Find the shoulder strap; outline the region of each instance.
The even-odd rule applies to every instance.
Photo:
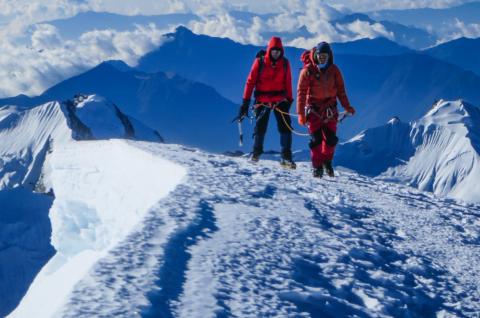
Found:
[[[264,56],[261,56],[257,58],[259,62],[258,75],[260,75],[264,68],[265,63],[264,58]]]

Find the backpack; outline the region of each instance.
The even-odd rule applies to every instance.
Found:
[[[313,75],[316,79],[320,79],[320,74],[312,64],[310,57],[312,51],[314,55],[315,53],[315,48],[311,49],[313,50],[307,50],[302,53],[301,58],[300,58],[303,64],[303,68],[307,68],[307,75],[310,79],[311,80]]]

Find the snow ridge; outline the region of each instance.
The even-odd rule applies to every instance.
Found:
[[[74,99],[63,102],[53,101],[35,107],[5,106],[0,108],[0,232],[5,234],[0,237],[0,276],[5,277],[0,284],[5,288],[0,288],[0,316],[4,316],[16,307],[36,275],[54,253],[50,240],[52,229],[48,216],[50,208],[58,210],[58,195],[62,193],[63,186],[53,184],[54,180],[49,177],[53,172],[51,167],[45,163],[52,154],[66,145],[76,145],[75,140],[85,140],[99,138],[128,138],[155,141],[162,141],[161,135],[124,114],[112,103],[96,94],[89,96],[78,96]],[[63,223],[63,231],[68,232],[78,230],[77,240],[66,235],[62,237],[58,224],[60,217],[56,221],[53,231],[54,244],[57,252],[76,249],[80,252],[84,246],[88,246],[87,236],[94,234],[90,239],[98,239],[97,244],[107,246],[112,242],[98,236],[95,230],[98,223],[108,224],[107,221],[92,213],[78,218],[72,216]],[[117,226],[121,238],[125,227]],[[83,206],[87,211],[92,211],[92,206]],[[72,209],[77,211],[83,207],[79,205]],[[120,162],[118,158],[113,158],[112,162]],[[129,157],[120,153],[119,157]],[[9,260],[17,260],[11,264]],[[50,217],[55,213],[51,210]],[[79,153],[79,157],[85,154]]]
[[[55,255],[36,277],[27,294],[11,317],[52,317],[63,303],[73,287],[88,271],[97,260],[105,256],[107,252],[125,237],[140,221],[151,206],[173,189],[185,174],[185,170],[178,166],[137,148],[131,147],[124,141],[112,141],[72,142],[59,146],[46,158],[44,179],[55,194],[55,199],[49,213],[52,226],[52,243],[56,251]]]

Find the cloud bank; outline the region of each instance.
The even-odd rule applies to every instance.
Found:
[[[84,33],[77,41],[64,41],[60,36],[57,29],[53,26],[48,24],[38,24],[31,37],[31,46],[18,46],[7,42],[0,45],[1,54],[0,59],[0,95],[4,97],[17,95],[21,93],[29,95],[38,95],[51,86],[67,78],[80,73],[106,60],[115,59],[122,60],[131,65],[135,65],[140,57],[159,46],[166,39],[162,35],[172,30],[160,30],[153,25],[137,26],[133,30],[125,32],[118,32],[114,30],[101,30]]]

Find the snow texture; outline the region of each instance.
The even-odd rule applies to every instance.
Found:
[[[254,165],[244,159],[209,154],[182,146],[133,142],[121,146],[125,151],[144,152],[144,157],[160,157],[188,168],[188,174],[183,183],[167,196],[159,199],[138,225],[111,250],[82,275],[75,275],[79,282],[61,298],[66,300],[56,316],[65,317],[332,317],[345,316],[368,317],[430,317],[473,316],[480,311],[480,247],[480,206],[439,198],[415,189],[378,180],[341,170],[335,179],[312,179],[307,163],[300,163],[297,171],[281,170],[276,162],[266,160]],[[51,161],[55,168],[51,179],[64,181],[69,189],[55,205],[57,210],[72,192],[84,193],[73,188],[80,177],[80,184],[98,185],[99,197],[91,190],[80,197],[98,202],[113,184],[100,177],[104,171],[92,169],[92,163],[78,161],[73,147],[58,153]],[[150,174],[122,179],[139,185],[140,195],[150,195],[153,203],[155,191],[144,184],[154,177]],[[102,227],[102,215],[83,209],[74,211],[76,217],[91,220],[93,232]],[[40,307],[33,306],[42,296],[22,303],[18,310],[35,310],[36,318]],[[33,283],[53,293],[57,289],[38,280]],[[109,228],[114,233],[122,217],[118,217]],[[84,146],[83,150],[100,148],[93,142]],[[148,162],[141,159],[135,166],[141,166]],[[53,220],[54,237],[58,233]],[[65,175],[71,175],[73,180],[65,180]],[[73,216],[64,210],[64,216]],[[66,272],[75,270],[63,267]]]
[[[142,150],[133,147],[122,141],[72,142],[57,147],[47,158],[44,178],[55,194],[55,199],[49,213],[52,226],[52,244],[57,252],[35,279],[17,310],[10,316],[15,317],[50,317],[54,315],[74,286],[88,271],[91,266],[129,233],[142,218],[148,209],[175,187],[185,174],[185,169]]]

